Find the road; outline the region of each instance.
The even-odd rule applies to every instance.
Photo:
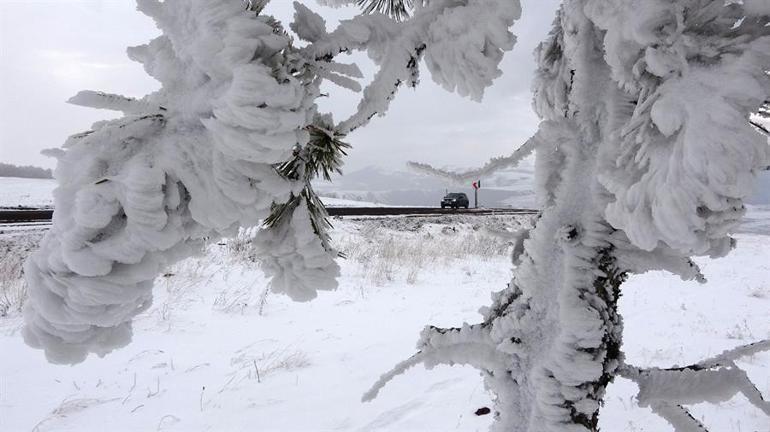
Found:
[[[406,215],[421,216],[447,215],[458,214],[478,215],[505,214],[537,214],[539,211],[527,209],[498,208],[460,209],[421,207],[330,207],[326,209],[331,217],[355,216],[402,216]]]
[[[479,215],[530,214],[536,214],[537,210],[523,209],[503,209],[491,208],[469,209],[448,209],[424,207],[330,207],[326,209],[331,217],[380,216],[426,216],[463,214],[481,216]],[[53,210],[47,209],[0,209],[0,225],[22,226],[50,224],[53,214]]]

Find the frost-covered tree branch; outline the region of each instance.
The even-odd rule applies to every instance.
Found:
[[[536,135],[529,139],[514,151],[511,155],[492,158],[481,168],[459,172],[436,168],[426,163],[414,162],[408,162],[408,166],[415,171],[434,176],[448,179],[456,183],[463,183],[469,180],[476,179],[490,175],[502,170],[515,167],[524,159],[533,153],[539,143],[539,137]]]
[[[310,186],[310,179],[339,170],[346,145],[331,118],[318,112],[315,104],[323,79],[342,84],[361,75],[355,66],[336,64],[331,57],[316,59],[303,56],[278,21],[261,13],[267,1],[216,0],[140,0],[137,7],[155,20],[163,35],[146,45],[130,48],[127,54],[162,84],[162,90],[141,99],[83,91],[70,102],[97,108],[123,111],[125,118],[95,124],[93,130],[71,137],[58,155],[56,209],[53,227],[26,267],[30,298],[26,308],[25,338],[30,345],[42,347],[53,362],[79,362],[90,352],[102,355],[129,342],[133,317],[151,305],[153,279],[168,264],[199,251],[206,238],[231,235],[239,227],[269,222],[255,241],[274,288],[302,301],[314,297],[317,290],[336,288],[337,254],[328,243],[326,212]],[[297,3],[297,21],[301,22],[302,36],[310,39],[321,34],[319,17]]]
[[[305,49],[318,59],[356,50],[365,50],[379,68],[372,82],[365,90],[356,113],[340,123],[339,130],[344,134],[365,125],[376,115],[385,113],[401,85],[416,86],[419,81],[419,65],[421,60],[425,61],[435,81],[450,91],[457,91],[460,95],[480,99],[484,91],[501,73],[498,66],[504,52],[512,48],[515,40],[509,29],[520,16],[519,1],[494,0],[461,2],[450,0],[436,0],[429,2],[416,2],[413,15],[409,20],[401,22],[393,21],[380,14],[364,15],[342,22],[336,30],[317,40]]]
[[[704,402],[715,403],[725,402],[740,393],[744,396],[756,407],[770,417],[770,402],[765,401],[761,393],[751,381],[746,373],[736,363],[740,358],[770,350],[770,341],[763,341],[726,351],[718,356],[689,366],[668,369],[650,368],[642,368],[626,365],[619,368],[619,375],[636,383],[639,387],[638,401],[640,406],[650,407],[656,413],[671,423],[677,432],[704,431],[708,429],[691,416],[683,405],[695,404]]]
[[[123,112],[125,114],[136,114],[157,113],[162,114],[166,109],[158,105],[153,105],[146,101],[128,97],[100,92],[90,91],[82,91],[68,100],[68,103],[81,106],[99,109],[105,109]]]
[[[268,0],[138,0],[138,9],[153,18],[164,34],[146,45],[129,49],[129,56],[162,84],[162,90],[140,99],[83,91],[70,102],[97,108],[122,111],[125,118],[95,124],[93,130],[71,137],[58,157],[55,224],[38,251],[26,265],[31,297],[26,308],[25,338],[29,344],[43,348],[53,362],[79,362],[92,352],[102,355],[131,341],[131,319],[151,305],[153,280],[165,265],[199,251],[206,237],[231,235],[239,227],[266,223],[253,245],[274,289],[298,300],[310,300],[320,290],[336,288],[337,253],[329,243],[327,214],[311,185],[311,179],[339,171],[346,148],[344,135],[385,111],[400,83],[416,84],[418,64],[423,57],[434,70],[434,78],[462,93],[479,95],[497,75],[502,52],[512,47],[514,39],[508,29],[519,14],[518,3],[500,0],[483,3],[442,0],[415,4],[413,18],[406,23],[375,13],[345,21],[330,34],[322,17],[296,1],[293,31],[309,45],[298,49],[279,21],[262,13]],[[373,83],[366,87],[358,114],[337,125],[330,116],[319,112],[315,103],[324,79],[357,92],[362,74],[355,65],[334,62],[337,55],[354,49],[366,50],[380,67]]]

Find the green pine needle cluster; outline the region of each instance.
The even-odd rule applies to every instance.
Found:
[[[331,176],[335,173],[341,174],[341,168],[343,164],[343,157],[347,155],[346,151],[351,146],[343,141],[344,135],[338,133],[331,127],[320,120],[318,125],[309,125],[306,129],[310,136],[310,140],[305,146],[296,148],[292,159],[281,164],[276,167],[277,171],[284,177],[293,180],[302,180],[309,182],[320,175],[327,181],[331,181]]]
[[[337,173],[341,174],[341,168],[343,164],[343,157],[347,155],[346,150],[351,146],[343,141],[344,135],[338,133],[323,118],[318,118],[315,125],[310,125],[306,128],[310,136],[309,142],[303,147],[297,146],[292,159],[276,166],[277,173],[290,180],[304,182],[304,186],[299,195],[292,195],[287,202],[274,204],[270,215],[265,219],[263,226],[269,229],[275,229],[289,223],[295,211],[300,204],[304,200],[309,211],[312,228],[321,241],[324,249],[331,252],[335,250],[331,246],[328,231],[332,226],[328,219],[328,213],[324,205],[312,187],[311,181],[319,176],[330,182],[332,174]]]
[[[299,194],[292,194],[285,203],[273,203],[270,215],[262,222],[265,229],[281,229],[287,227],[291,221],[296,210],[304,200],[308,209],[312,228],[326,251],[337,253],[332,247],[328,230],[332,227],[328,219],[328,213],[324,205],[312,187],[311,181],[320,176],[329,182],[334,173],[340,174],[344,156],[350,145],[342,141],[344,136],[335,130],[331,116],[327,115],[317,115],[312,124],[305,127],[310,139],[305,145],[297,144],[290,159],[274,166],[279,175],[294,182],[300,182],[303,186]],[[270,63],[276,81],[283,82],[289,79],[297,79],[309,86],[318,80],[316,67],[306,61],[291,42],[285,49],[275,55]],[[259,15],[269,0],[244,0],[247,10],[255,12]],[[280,22],[272,18],[267,18],[267,23],[273,27],[274,33],[288,36]]]
[[[407,11],[413,7],[413,0],[358,0],[357,5],[362,8],[365,13],[379,12],[398,20],[404,20],[409,18],[409,11]]]

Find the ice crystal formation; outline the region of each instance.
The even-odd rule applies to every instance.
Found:
[[[95,124],[93,130],[69,139],[58,160],[55,222],[40,250],[26,266],[31,295],[26,310],[25,338],[57,362],[80,362],[90,353],[104,354],[131,341],[131,319],[152,303],[152,281],[165,265],[199,251],[204,240],[265,221],[254,245],[275,290],[302,301],[336,285],[336,252],[329,243],[324,210],[309,182],[341,167],[345,135],[385,112],[399,87],[418,85],[421,61],[445,89],[477,99],[499,74],[498,62],[516,40],[509,30],[522,11],[516,0],[321,1],[327,5],[362,4],[372,13],[359,15],[328,32],[323,19],[299,2],[291,28],[306,44],[298,48],[279,23],[260,12],[266,1],[214,0],[140,0],[139,9],[154,18],[164,34],[147,45],[130,49],[128,54],[162,83],[162,90],[138,100],[93,92],[80,93],[72,103],[123,111],[124,118]],[[414,364],[468,364],[480,369],[496,398],[494,431],[595,432],[606,386],[619,374],[640,385],[640,400],[683,432],[704,429],[682,405],[726,399],[739,392],[770,415],[770,408],[735,362],[738,357],[769,348],[767,342],[742,348],[689,367],[667,370],[637,368],[625,363],[622,351],[622,321],[617,305],[623,281],[631,274],[662,268],[689,280],[704,280],[692,256],[725,256],[734,244],[729,234],[742,217],[754,174],[770,161],[767,139],[750,119],[770,98],[770,7],[766,0],[731,2],[704,0],[564,0],[548,39],[538,48],[534,106],[543,120],[537,134],[518,152],[471,173],[438,173],[463,178],[516,162],[533,150],[536,155],[536,183],[543,212],[532,232],[522,233],[514,258],[517,268],[508,288],[496,294],[481,323],[453,328],[426,327],[416,355],[385,376],[366,397],[373,397],[387,381]],[[315,107],[322,79],[359,91],[357,67],[335,62],[338,54],[364,50],[379,68],[353,116],[338,123]]]
[[[163,85],[160,91],[139,100],[85,91],[72,98],[71,103],[123,111],[123,119],[95,124],[92,130],[68,139],[55,174],[60,186],[55,192],[56,210],[54,225],[38,253],[28,263],[30,301],[26,311],[25,337],[30,344],[43,347],[53,362],[78,362],[90,352],[103,354],[130,341],[132,318],[152,304],[152,281],[167,264],[199,251],[206,237],[230,235],[240,226],[255,226],[279,207],[272,228],[259,238],[264,245],[280,242],[281,248],[264,248],[264,258],[276,276],[274,288],[301,300],[312,298],[316,290],[335,288],[334,277],[313,278],[337,272],[334,253],[317,235],[324,236],[323,209],[314,205],[305,159],[317,146],[337,143],[326,119],[315,106],[322,74],[334,74],[335,62],[304,57],[277,21],[259,13],[262,6],[234,1],[182,0],[141,0],[138,8],[153,18],[164,34],[146,45],[130,48],[127,54]]]
[[[92,130],[69,138],[58,156],[55,224],[39,250],[27,263],[30,300],[26,308],[25,338],[30,345],[43,348],[52,362],[80,362],[91,352],[102,355],[131,341],[131,319],[151,305],[153,280],[166,265],[200,251],[206,238],[232,235],[239,228],[264,224],[253,245],[274,289],[302,302],[316,297],[316,291],[336,288],[337,253],[329,243],[325,210],[312,189],[311,179],[340,170],[345,150],[344,136],[385,111],[399,87],[418,84],[420,59],[427,61],[435,79],[450,89],[480,99],[484,88],[501,73],[497,67],[503,52],[514,45],[509,28],[519,13],[518,5],[505,2],[462,4],[447,0],[420,6],[409,22],[399,22],[379,13],[358,16],[328,33],[324,19],[297,1],[292,29],[306,45],[298,47],[279,21],[262,13],[267,0],[139,0],[139,10],[153,18],[163,34],[146,45],[128,49],[129,58],[142,63],[147,73],[162,83],[160,91],[137,99],[91,91],[80,92],[70,103],[123,112],[124,118],[95,124]],[[361,73],[355,65],[335,62],[335,56],[357,50],[367,51],[380,70],[364,91],[358,111],[351,117],[336,124],[329,114],[319,113],[315,102],[323,79],[358,92]],[[479,26],[478,20],[488,20],[488,26]]]

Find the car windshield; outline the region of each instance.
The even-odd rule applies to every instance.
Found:
[[[464,194],[458,193],[450,193],[445,196],[445,198],[453,198],[451,199],[463,198],[464,196]]]

